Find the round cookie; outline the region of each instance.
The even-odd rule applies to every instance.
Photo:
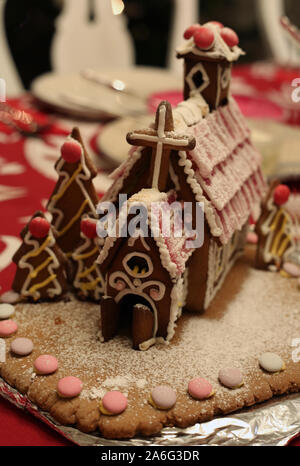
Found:
[[[0,305],[0,320],[4,320],[8,319],[13,316],[14,312],[15,314],[15,309],[13,305],[8,303],[3,303],[1,304]]]
[[[156,387],[151,391],[150,398],[150,404],[155,408],[164,410],[168,410],[172,408],[175,404],[176,402],[176,392],[170,387],[165,385],[161,385]]]
[[[219,371],[218,378],[221,384],[228,388],[233,389],[241,387],[243,384],[243,377],[241,371],[237,368],[231,367],[233,368],[229,367],[228,368],[224,368]]]
[[[48,375],[53,373],[57,370],[58,366],[58,362],[56,358],[54,356],[50,355],[40,355],[34,362],[34,366],[36,370],[37,373],[41,375]]]
[[[7,320],[4,320],[0,321],[0,337],[4,338],[9,337],[18,331],[18,326],[16,322],[10,319]]]
[[[82,382],[79,378],[72,376],[68,376],[59,380],[57,386],[57,390],[59,395],[64,398],[72,398],[78,396],[81,392],[83,387],[83,383]]]
[[[99,407],[100,410],[102,414],[111,415],[116,415],[120,414],[127,408],[127,404],[128,404],[126,396],[122,393],[118,391],[108,391],[104,396],[100,402]]]
[[[188,387],[188,393],[194,398],[199,400],[203,400],[209,398],[214,395],[214,391],[212,385],[206,379],[202,378],[194,378],[189,382]]]
[[[281,357],[275,353],[267,352],[263,354],[262,354],[259,359],[259,363],[260,365],[265,371],[273,373],[278,372],[285,370],[285,364]]]
[[[26,356],[30,354],[33,350],[33,344],[32,339],[20,337],[22,338],[17,338],[11,342],[10,348],[12,352],[13,353],[18,356]]]

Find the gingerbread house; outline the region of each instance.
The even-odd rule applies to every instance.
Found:
[[[192,203],[195,207],[200,202],[204,207],[204,242],[202,247],[196,248],[182,262],[183,269],[180,274],[185,292],[183,299],[186,309],[201,312],[207,308],[222,285],[230,269],[239,255],[243,252],[250,215],[257,211],[266,190],[266,185],[261,169],[261,156],[251,142],[250,131],[240,110],[230,93],[230,83],[231,63],[243,53],[237,44],[239,40],[233,31],[217,23],[208,23],[203,26],[198,25],[188,29],[184,35],[189,40],[176,54],[185,60],[184,100],[173,111],[165,101],[158,108],[154,127],[130,133],[126,139],[134,146],[125,162],[112,174],[113,183],[103,200],[117,203],[119,194],[126,194],[130,199],[138,193],[145,193],[143,189],[166,193],[174,192],[177,200]],[[123,275],[125,286],[122,294],[138,294],[140,280],[133,281],[124,259],[128,253],[141,252],[145,245],[138,241],[107,254],[113,242],[111,238],[107,238],[99,260],[103,265],[103,274],[106,278],[106,294],[116,295],[117,283],[111,278],[115,271],[115,263]],[[152,342],[158,337],[169,341],[174,334],[175,316],[180,316],[179,301],[178,310],[164,313],[165,328],[152,324]],[[148,254],[160,263],[160,271],[165,268],[165,276],[169,273],[164,257],[164,252],[150,243]],[[169,257],[182,257],[180,251],[175,254],[169,253]],[[169,301],[165,301],[162,307],[169,307],[171,295]],[[172,284],[177,281],[171,276]]]

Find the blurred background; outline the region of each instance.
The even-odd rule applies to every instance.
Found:
[[[7,0],[5,8],[5,28],[10,49],[24,86],[28,88],[35,77],[52,69],[50,49],[56,31],[55,22],[66,6],[65,0]],[[167,67],[169,40],[174,12],[175,4],[173,0],[125,0],[125,9],[123,13],[126,18],[126,24],[134,45],[134,60],[137,65],[148,65],[158,67]],[[240,38],[241,46],[248,52],[241,60],[248,63],[259,60],[272,58],[271,50],[260,25],[259,11],[256,0],[199,0],[199,9],[202,24],[207,20],[216,19],[236,30]],[[293,22],[300,25],[300,0],[285,0],[285,12],[288,17],[293,18]],[[97,14],[94,0],[86,0],[86,16],[90,23],[101,20]]]

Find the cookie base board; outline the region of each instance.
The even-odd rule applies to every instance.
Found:
[[[99,322],[99,305],[79,302],[18,305],[15,318],[19,325],[18,336],[30,337],[36,345],[32,355],[22,359],[12,356],[9,351],[9,343],[14,337],[7,339],[7,359],[0,367],[0,375],[22,394],[27,394],[28,398],[41,409],[48,412],[58,423],[76,426],[79,430],[88,433],[98,429],[103,437],[113,439],[130,438],[136,435],[150,436],[159,433],[164,426],[184,428],[227,414],[269,399],[276,395],[300,391],[300,364],[292,361],[292,340],[300,337],[299,296],[296,280],[288,280],[279,275],[253,269],[253,251],[249,250],[249,254],[239,261],[228,276],[222,289],[206,313],[202,315],[185,313],[178,323],[176,335],[170,345],[158,345],[145,352],[134,351],[126,334],[103,344],[98,340]],[[100,416],[98,406],[99,400],[107,390],[118,389],[127,394],[129,403],[126,411],[118,416]],[[166,383],[176,390],[178,397],[175,407],[168,412],[156,410],[147,402],[151,387]],[[189,380],[197,376],[206,377],[213,385],[217,394],[207,401],[197,401],[190,398],[186,391]],[[80,397],[69,400],[61,399],[56,392],[57,379],[68,375],[80,377],[85,385]],[[217,376],[219,369],[225,366],[238,366],[244,374],[244,386],[236,390],[229,390],[219,384]],[[258,364],[258,358],[264,351],[273,351],[280,355],[286,363],[286,370],[277,374],[268,374],[261,370]],[[59,369],[55,374],[48,376],[34,375],[33,362],[39,354],[54,354],[59,359]]]
[[[80,446],[151,446],[155,445],[174,446],[216,445],[229,446],[284,446],[300,434],[300,398],[298,394],[276,397],[257,406],[251,407],[231,416],[221,417],[209,422],[196,425],[186,429],[174,428],[165,428],[157,436],[145,438],[138,438],[126,440],[111,440],[102,438],[98,432],[86,434],[73,427],[61,426],[47,413],[42,411],[28,399],[27,395],[22,395],[8,384],[0,376],[0,395],[20,409],[26,410],[36,418],[43,422],[67,439]],[[284,408],[285,416],[281,416]],[[269,425],[273,425],[270,432]]]

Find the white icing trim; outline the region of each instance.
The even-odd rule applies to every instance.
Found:
[[[133,252],[128,254],[123,258],[122,263],[123,266],[125,270],[131,277],[138,278],[145,278],[149,276],[153,273],[153,264],[151,258],[146,254],[139,252]],[[148,272],[142,275],[143,274],[133,274],[133,272],[128,265],[128,261],[133,257],[140,257],[146,260],[148,267]]]
[[[184,303],[185,298],[184,293],[185,292],[184,287],[184,283],[183,278],[180,278],[173,287],[170,295],[171,299],[170,315],[169,322],[167,330],[167,335],[166,340],[169,341],[172,339],[175,333],[176,326],[176,322],[180,315],[181,315],[181,311]]]
[[[184,172],[187,176],[186,180],[190,186],[195,196],[195,201],[204,204],[204,212],[209,225],[211,230],[212,235],[216,237],[220,237],[222,233],[222,229],[219,219],[215,216],[213,207],[210,201],[204,196],[203,191],[199,183],[197,182],[195,173],[192,167],[192,163],[187,157],[186,152],[179,151],[179,155],[180,159],[178,165],[184,168]]]
[[[234,244],[230,242],[223,246],[219,247],[218,246],[215,240],[211,239],[210,241],[208,259],[208,271],[206,289],[204,304],[204,308],[206,310],[222,286],[226,277],[237,259],[242,255],[246,238],[247,229],[246,224],[241,232],[235,232]],[[232,253],[235,248],[236,252],[232,257]],[[220,258],[222,255],[222,260],[220,264]],[[216,280],[217,283],[215,287]]]
[[[178,54],[183,56],[187,54],[192,53],[197,56],[201,57],[205,57],[217,60],[225,59],[229,62],[237,61],[240,56],[246,54],[243,50],[237,46],[230,48],[225,42],[221,36],[219,27],[210,23],[203,24],[214,32],[215,37],[215,41],[213,47],[209,50],[202,50],[196,47],[193,37],[189,40],[181,47],[176,50]]]

